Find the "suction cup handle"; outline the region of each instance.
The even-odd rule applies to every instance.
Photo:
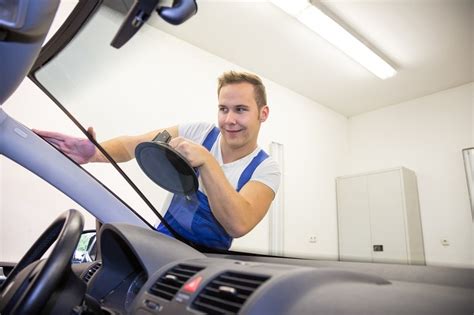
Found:
[[[162,130],[164,131],[158,133],[152,141],[155,142],[169,143],[170,139],[171,141],[171,136],[166,130]]]

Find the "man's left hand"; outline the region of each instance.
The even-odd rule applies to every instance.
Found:
[[[186,160],[190,163],[192,167],[199,167],[205,164],[212,156],[208,150],[201,145],[191,141],[182,137],[177,137],[172,139],[168,144],[186,158]]]

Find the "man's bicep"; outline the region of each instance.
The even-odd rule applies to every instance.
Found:
[[[252,180],[245,184],[239,192],[244,199],[250,204],[253,211],[252,215],[256,220],[255,225],[264,217],[270,206],[275,196],[274,191],[270,187],[259,181]]]

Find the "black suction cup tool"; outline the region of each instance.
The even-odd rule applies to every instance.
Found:
[[[161,132],[150,142],[145,142],[141,143],[136,147],[135,154],[137,162],[146,175],[159,186],[170,192],[187,195],[197,191],[198,187],[198,181],[196,173],[193,168],[182,155],[168,145],[171,138],[170,134],[166,130]]]

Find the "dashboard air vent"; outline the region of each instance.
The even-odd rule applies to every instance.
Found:
[[[192,308],[208,314],[237,314],[242,306],[253,292],[263,283],[270,278],[267,276],[246,274],[235,272],[227,272],[220,275],[204,287],[195,300],[192,305]]]
[[[83,277],[83,280],[87,283],[89,282],[94,275],[100,268],[102,265],[102,261],[101,263],[100,261],[95,263],[91,266],[90,266],[87,272]]]
[[[162,298],[166,300],[171,301],[177,292],[184,284],[184,283],[198,272],[203,269],[203,267],[180,264],[165,272],[148,291],[154,295]]]

